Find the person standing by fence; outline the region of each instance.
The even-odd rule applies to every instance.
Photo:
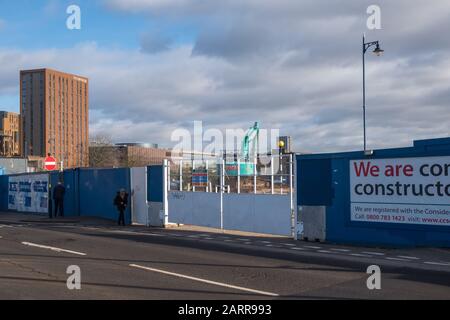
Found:
[[[122,225],[125,226],[125,220],[124,213],[128,204],[128,195],[125,190],[126,189],[120,189],[120,190],[117,194],[114,200],[114,204],[117,208],[119,212],[118,225]]]
[[[54,187],[53,192],[54,206],[55,206],[54,210],[55,214],[55,219],[58,215],[58,210],[61,217],[64,217],[64,204],[65,188],[61,181],[59,181],[57,185],[57,186]]]

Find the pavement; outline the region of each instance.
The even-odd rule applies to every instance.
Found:
[[[40,216],[0,213],[0,299],[134,299],[193,300],[219,299],[228,300],[253,299],[450,299],[450,251],[446,249],[421,248],[417,249],[395,249],[358,247],[297,241],[284,237],[226,231],[188,226],[164,228],[150,228],[142,226],[117,227],[112,221],[84,217],[49,219]],[[381,270],[381,290],[368,290],[366,283],[368,278],[367,269],[370,265],[378,265]],[[66,284],[68,277],[67,268],[73,265],[79,266],[81,273],[81,290],[69,290]]]

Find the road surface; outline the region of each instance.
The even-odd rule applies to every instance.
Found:
[[[110,225],[92,226],[73,223],[46,223],[16,219],[4,221],[0,215],[0,299],[202,299],[407,299],[450,299],[450,263],[425,252],[423,257],[397,251],[355,248],[304,242],[284,238],[258,237],[188,230],[155,229],[139,227],[129,227],[121,228]],[[381,290],[371,290],[367,288],[367,267],[374,264],[381,267]],[[69,276],[66,272],[70,265],[80,266],[81,274],[81,290],[69,290],[66,283]]]

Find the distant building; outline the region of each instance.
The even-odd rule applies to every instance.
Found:
[[[89,148],[89,163],[90,167],[110,168],[125,167],[140,167],[150,165],[162,164],[164,159],[168,159],[172,156],[170,150],[164,149],[159,149],[157,145],[134,143],[121,143],[123,144],[107,145],[101,145],[91,144]]]
[[[12,112],[0,111],[0,157],[16,157],[20,156],[20,115]]]
[[[88,137],[89,83],[87,78],[49,69],[36,69],[20,71],[20,104],[22,128],[21,133],[21,148],[23,156],[45,157],[48,153],[57,158],[58,165],[63,161],[64,168],[79,167],[86,167],[89,163]]]
[[[16,174],[20,173],[24,173],[30,171],[28,167],[28,160],[24,158],[15,157],[11,157],[3,158],[5,157],[0,157],[0,175]]]

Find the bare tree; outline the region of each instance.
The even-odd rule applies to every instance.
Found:
[[[112,138],[110,135],[104,134],[98,134],[94,135],[91,135],[89,138],[89,145],[92,146],[111,146],[113,145]]]
[[[107,135],[99,134],[94,135],[90,136],[89,141],[89,167],[109,167],[114,166],[114,148],[111,136]]]

